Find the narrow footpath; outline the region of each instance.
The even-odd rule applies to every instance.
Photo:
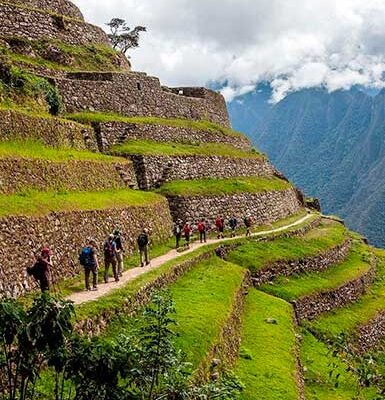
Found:
[[[229,241],[235,240],[244,237],[244,235],[240,235],[232,238],[216,239],[208,239],[206,243],[195,242],[190,245],[190,249],[180,252],[173,250],[161,256],[152,259],[149,266],[133,268],[124,272],[119,282],[116,282],[111,278],[110,282],[106,284],[100,284],[97,291],[85,291],[75,293],[67,297],[67,300],[73,301],[76,306],[87,302],[94,301],[108,294],[114,290],[124,287],[128,282],[146,273],[151,270],[158,268],[167,262],[176,259],[204,246],[208,246],[214,244],[220,244]],[[315,214],[308,214],[293,223],[274,229],[257,232],[250,236],[254,237],[264,236],[281,232],[296,226],[300,225],[312,217]]]

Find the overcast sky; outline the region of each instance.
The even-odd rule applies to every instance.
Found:
[[[88,21],[102,26],[113,17],[125,18],[131,26],[146,25],[149,31],[143,35],[141,48],[131,52],[134,70],[143,70],[153,75],[159,76],[165,85],[204,85],[211,81],[229,82],[223,94],[229,99],[253,89],[256,83],[263,80],[271,81],[274,88],[274,100],[281,100],[288,92],[303,88],[324,85],[331,91],[357,84],[378,87],[385,86],[382,80],[385,69],[385,0],[74,0],[84,13]]]

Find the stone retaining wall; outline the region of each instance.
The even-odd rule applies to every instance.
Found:
[[[137,188],[136,177],[131,162],[109,162],[74,160],[70,160],[62,162],[35,159],[13,158],[7,158],[5,159],[0,159],[0,193],[5,194],[10,194],[26,190],[51,191],[91,191],[124,188]]]
[[[230,195],[206,197],[207,196],[197,197],[168,197],[171,213],[173,220],[181,219],[187,221],[195,222],[203,218],[213,223],[218,215],[229,218],[234,214],[241,225],[245,215],[249,215],[253,216],[256,225],[260,225],[269,224],[294,214],[299,211],[302,206],[294,189],[290,189],[282,191],[265,192],[257,193],[246,193]]]
[[[259,176],[262,177],[270,177],[274,176],[276,172],[274,168],[266,158],[237,158],[218,156],[201,156],[197,155],[183,156],[134,155],[129,156],[133,162],[137,177],[139,187],[143,190],[147,190],[159,187],[164,183],[177,180],[190,180],[208,178],[227,178]],[[194,198],[188,198],[188,202],[194,202]],[[188,209],[195,209],[193,203]],[[178,207],[184,205],[179,201]]]
[[[68,17],[78,19],[84,21],[84,18],[81,12],[77,6],[71,2],[66,0],[16,0],[15,3],[32,8],[34,8],[53,12],[54,13],[64,15]]]
[[[383,343],[385,336],[385,311],[381,311],[372,319],[367,323],[359,328],[354,335],[355,341],[354,339],[353,347],[358,350],[359,353],[363,354],[374,349]]]
[[[198,130],[190,128],[169,126],[157,124],[141,124],[117,122],[109,122],[105,123],[95,123],[94,126],[98,141],[99,147],[101,151],[108,151],[110,147],[117,144],[121,144],[128,140],[152,140],[158,142],[172,142],[193,144],[202,143],[221,143],[231,145],[242,150],[251,150],[251,144],[248,138],[242,135],[227,135],[219,131],[203,130]]]
[[[48,118],[34,116],[24,113],[11,110],[0,110],[0,140],[25,139],[39,140],[50,146],[57,147],[70,147],[80,150],[85,150],[85,149],[97,151],[97,146],[95,136],[92,128],[77,123],[56,118]]]
[[[328,269],[331,265],[339,263],[345,260],[351,247],[351,239],[347,238],[344,242],[333,247],[317,255],[295,260],[284,260],[272,263],[272,264],[264,266],[262,270],[256,272],[253,276],[253,281],[256,286],[269,282],[270,282],[278,276],[287,276],[317,271],[320,272]]]
[[[300,323],[303,320],[314,320],[318,315],[336,308],[342,307],[357,300],[361,296],[365,293],[375,280],[376,272],[376,261],[373,259],[371,269],[360,277],[352,281],[346,283],[336,289],[322,292],[314,294],[315,295],[306,296],[294,302],[293,303],[297,319]]]
[[[0,36],[12,36],[21,37],[30,40],[51,40],[55,39],[71,45],[79,45],[100,44],[109,45],[109,41],[105,32],[100,28],[90,24],[85,23],[79,20],[72,19],[45,11],[12,4],[11,2],[0,0],[0,18],[1,22],[0,29]]]
[[[49,246],[54,253],[54,279],[58,281],[78,274],[81,268],[78,262],[78,255],[87,238],[92,237],[101,245],[108,234],[112,232],[114,228],[119,227],[124,235],[126,244],[126,255],[131,254],[136,248],[136,238],[145,225],[153,231],[152,237],[154,242],[166,241],[170,236],[172,223],[166,199],[159,198],[157,202],[143,206],[89,211],[60,212],[38,217],[13,216],[0,218],[0,241],[2,245],[0,249],[0,296],[18,296],[35,288],[35,284],[26,275],[26,267],[33,265],[33,254],[44,246]]]
[[[197,120],[208,120],[226,126],[230,126],[226,104],[222,95],[204,88],[185,88],[175,93],[170,89],[161,86],[158,78],[148,76],[144,73],[134,72],[127,73],[71,73],[67,75],[69,79],[56,79],[56,84],[63,99],[66,112],[71,113],[86,111],[92,111],[116,113],[126,116],[152,116],[168,118],[183,118]]]

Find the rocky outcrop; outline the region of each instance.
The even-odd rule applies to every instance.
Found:
[[[251,150],[251,143],[245,136],[234,134],[226,134],[218,130],[198,130],[193,128],[169,126],[161,124],[144,124],[121,122],[116,122],[97,123],[93,124],[96,132],[100,150],[105,152],[109,150],[111,146],[124,143],[129,140],[152,140],[158,142],[170,142],[194,144],[207,143],[220,143],[230,145],[245,151]]]
[[[294,302],[293,303],[297,319],[300,322],[304,320],[314,320],[318,315],[336,308],[342,307],[357,300],[361,296],[365,293],[375,280],[376,272],[376,262],[374,258],[371,263],[372,264],[370,269],[360,277],[344,284],[337,288],[329,291],[324,291],[308,296],[306,296]]]
[[[69,147],[80,150],[97,150],[97,146],[94,133],[91,127],[62,119],[50,117],[39,117],[13,110],[0,110],[0,140],[30,139],[41,141],[47,145],[55,147]]]
[[[258,158],[251,155],[249,158],[237,158],[221,156],[187,155],[174,156],[152,155],[133,155],[128,157],[133,161],[137,177],[139,187],[144,190],[147,190],[159,187],[167,182],[178,180],[188,180],[208,178],[228,178],[258,176],[265,177],[270,177],[275,175],[275,169],[266,158],[262,157]],[[197,198],[174,197],[170,202],[171,208],[178,207],[188,206],[188,203],[196,203],[201,201]],[[197,208],[192,204],[189,208],[192,210]]]
[[[171,219],[166,199],[160,198],[151,204],[141,206],[88,211],[59,212],[37,217],[12,216],[0,218],[0,296],[18,296],[35,288],[34,284],[26,275],[26,268],[33,263],[33,254],[44,246],[50,247],[54,254],[54,264],[53,277],[56,282],[80,273],[80,266],[78,262],[78,255],[82,246],[86,243],[87,239],[92,237],[101,245],[105,239],[117,226],[125,236],[127,256],[136,249],[136,237],[145,225],[151,230],[154,243],[167,240],[171,232]]]
[[[319,272],[323,271],[329,268],[331,265],[339,263],[345,260],[351,247],[351,239],[347,237],[344,242],[324,251],[317,255],[295,260],[287,260],[275,262],[265,266],[260,270],[254,273],[252,280],[255,285],[260,285],[271,281],[278,276],[288,276],[298,274],[318,271]]]
[[[105,32],[100,28],[77,19],[73,19],[46,11],[28,7],[17,5],[11,2],[0,0],[0,36],[8,36],[20,37],[31,40],[58,40],[71,45],[85,45],[98,44],[109,45],[109,41]]]
[[[204,196],[194,197],[182,196],[168,197],[172,217],[174,221],[178,219],[194,222],[204,218],[210,222],[214,222],[218,215],[229,218],[233,215],[236,216],[241,225],[244,215],[249,215],[253,216],[255,225],[259,225],[268,224],[292,215],[299,211],[302,205],[298,199],[295,190],[291,188],[286,190],[278,191],[254,193],[243,193],[230,195],[216,196]]]
[[[0,193],[5,194],[10,194],[20,192],[27,190],[48,191],[92,191],[125,188],[137,188],[136,178],[131,162],[125,162],[93,161],[81,160],[53,161],[47,160],[19,158],[6,158],[0,160]]]
[[[57,79],[56,84],[63,99],[66,112],[71,113],[86,111],[92,111],[116,113],[126,116],[152,116],[168,118],[181,118],[197,120],[208,120],[229,127],[230,123],[226,106],[223,95],[204,88],[184,88],[175,92],[171,89],[161,86],[158,78],[148,76],[143,73],[132,72],[128,73],[72,73],[67,75],[68,79]]]

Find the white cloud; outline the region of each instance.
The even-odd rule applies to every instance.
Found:
[[[146,25],[150,31],[143,35],[141,48],[132,52],[133,68],[159,76],[164,83],[170,85],[204,85],[211,81],[224,81],[229,86],[222,91],[228,100],[252,90],[258,82],[267,80],[272,82],[274,101],[282,99],[288,92],[308,87],[323,86],[331,91],[359,84],[382,88],[385,68],[385,1],[380,0],[172,0],[75,0],[90,21],[101,25],[116,16],[124,18],[132,25]]]

